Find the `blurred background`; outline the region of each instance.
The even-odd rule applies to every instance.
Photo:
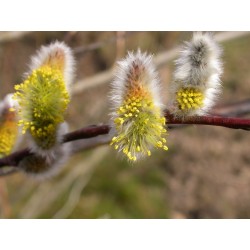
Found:
[[[170,131],[168,142],[169,151],[155,150],[149,158],[133,165],[128,164],[126,160],[118,156],[116,151],[107,145],[108,136],[101,136],[92,140],[83,140],[72,143],[73,154],[59,175],[49,180],[38,182],[18,172],[8,176],[0,177],[0,218],[250,218],[250,132],[217,127],[192,125]],[[107,124],[109,120],[109,107],[108,96],[113,69],[116,61],[122,58],[128,50],[139,49],[153,53],[164,87],[162,92],[164,101],[167,104],[168,96],[167,87],[171,80],[178,47],[191,38],[193,32],[0,32],[0,98],[13,91],[13,85],[22,82],[23,73],[27,71],[30,58],[40,46],[56,40],[66,42],[74,51],[77,63],[75,83],[73,87],[73,96],[67,114],[67,119],[71,131],[93,124]],[[222,77],[223,91],[216,110],[223,110],[222,106],[247,100],[239,108],[223,109],[237,111],[232,115],[237,115],[240,108],[248,107],[241,115],[248,116],[250,95],[250,32],[216,32],[215,35],[223,49],[224,73]],[[93,143],[99,143],[98,147],[90,148]]]

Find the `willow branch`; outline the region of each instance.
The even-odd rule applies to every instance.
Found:
[[[226,127],[228,128],[235,129],[250,130],[250,119],[244,119],[233,117],[208,116],[201,116],[189,117],[184,120],[179,118],[175,117],[168,112],[167,111],[165,116],[167,120],[167,125],[183,125],[187,124],[200,125],[205,125]],[[111,128],[109,125],[91,125],[93,126],[86,127],[64,135],[63,143],[65,143],[77,140],[91,138],[101,135],[108,134]],[[0,168],[6,166],[11,166],[18,167],[19,162],[24,158],[33,154],[27,147],[26,149],[16,152],[10,155],[0,159]]]
[[[68,133],[64,135],[63,143],[64,143],[81,139],[85,139],[94,137],[99,135],[108,134],[110,129],[111,128],[107,125],[103,125],[97,126],[93,125],[85,128],[82,128],[73,132]],[[6,166],[12,166],[17,167],[19,162],[25,157],[29,156],[33,154],[28,148],[21,150],[13,153],[8,156],[5,157],[0,159],[0,168]]]
[[[184,120],[175,117],[168,113],[166,113],[167,123],[170,124],[183,124],[202,125],[208,125],[225,127],[235,129],[250,130],[250,119],[244,119],[233,117],[210,116],[201,116],[189,117]]]

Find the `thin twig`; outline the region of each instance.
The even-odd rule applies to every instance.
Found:
[[[1,32],[0,35],[0,43],[11,41],[21,38],[26,35],[32,32],[28,31],[15,31],[13,32]]]
[[[202,125],[208,125],[225,127],[235,129],[250,130],[250,119],[243,119],[235,117],[230,117],[210,116],[201,116],[189,117],[184,120],[177,118],[172,115],[168,113],[166,113],[166,117],[168,125],[169,124],[183,124]]]
[[[233,117],[206,116],[187,117],[185,120],[175,117],[168,112],[166,112],[167,125],[176,124],[181,124],[206,125],[226,127],[228,128],[235,129],[250,130],[250,119],[244,119]],[[63,143],[83,139],[95,137],[101,135],[108,134],[110,130],[110,125],[103,125],[95,126],[91,125],[93,126],[86,127],[67,134],[64,137]],[[32,155],[32,154],[28,148],[14,153],[1,159],[0,160],[0,167],[11,166],[18,167],[19,162],[25,157]]]
[[[233,117],[240,117],[246,115],[250,113],[250,99],[246,99],[246,100],[239,101],[232,103],[221,105],[219,107],[219,105],[214,108],[212,114],[216,116]]]
[[[9,169],[7,170],[4,168],[0,168],[0,177],[11,175],[18,172],[18,168],[12,167],[9,168],[8,166]]]
[[[74,48],[73,50],[75,54],[84,54],[84,53],[99,49],[105,46],[105,45],[115,43],[117,39],[117,35],[115,35],[111,37],[110,38],[103,41],[100,41],[92,43],[88,45],[85,45]],[[119,33],[119,39],[123,39],[128,36],[135,33],[136,32],[127,32],[121,35]]]
[[[108,125],[103,125],[95,126],[97,125],[92,125],[86,128],[83,128],[67,134],[64,137],[64,138],[63,142],[67,142],[76,140],[81,139],[91,138],[96,136],[101,135],[108,134],[110,129]]]
[[[73,50],[75,54],[83,54],[87,52],[89,52],[93,50],[97,50],[97,49],[101,48],[107,44],[112,43],[116,41],[116,36],[112,36],[112,37],[106,40],[102,41],[94,42],[96,43],[90,43],[92,44],[77,47]]]
[[[108,134],[109,130],[110,129],[108,125],[103,125],[97,126],[91,125],[91,126],[74,131],[75,132],[68,133],[64,136],[63,143],[76,140],[90,138],[100,135],[104,134]],[[10,155],[0,159],[0,167],[9,166],[14,166],[14,167],[18,166],[18,164],[24,157],[32,155],[32,152],[27,148],[16,152]]]

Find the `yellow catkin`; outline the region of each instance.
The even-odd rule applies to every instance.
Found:
[[[22,132],[23,134],[28,130],[31,134],[33,138],[39,146],[45,149],[48,149],[54,145],[56,141],[56,133],[58,126],[58,124],[64,122],[64,117],[69,101],[69,95],[66,89],[64,79],[61,71],[55,68],[54,69],[46,65],[33,71],[29,77],[22,83],[15,86],[16,93],[14,95],[14,99],[18,101],[20,109],[18,110],[20,118],[18,125],[22,127]]]
[[[114,121],[117,132],[117,135],[111,140],[111,145],[114,145],[115,149],[118,149],[122,152],[127,156],[130,161],[135,161],[141,156],[150,156],[151,154],[150,148],[154,147],[159,148],[167,149],[165,135],[166,137],[165,118],[161,114],[160,109],[154,105],[152,97],[149,91],[146,90],[139,85],[135,88],[132,88],[128,93],[124,99],[124,101],[120,107],[116,111],[117,117]]]
[[[15,113],[10,111],[11,112],[7,112],[2,118],[0,122],[0,156],[5,156],[11,153],[16,142],[18,134],[18,128],[17,123],[14,116],[15,116]]]
[[[191,110],[195,110],[203,106],[204,95],[203,94],[200,90],[193,87],[188,87],[184,88],[179,89],[176,94],[176,98],[178,105],[179,110],[184,111],[182,112],[187,112]]]

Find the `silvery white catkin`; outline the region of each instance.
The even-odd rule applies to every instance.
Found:
[[[185,45],[181,51],[178,59],[175,61],[176,65],[173,82],[171,87],[173,111],[174,114],[182,116],[189,115],[204,115],[211,109],[220,93],[221,89],[220,77],[222,73],[222,65],[220,57],[221,57],[222,50],[215,40],[212,34],[210,33],[195,32],[191,41],[185,43]],[[182,111],[180,107],[180,102],[177,101],[177,94],[179,90],[185,88],[192,88],[203,96],[202,104],[198,107],[185,108]]]
[[[139,81],[143,82],[145,85],[145,87],[149,89],[151,93],[154,100],[154,104],[159,108],[163,108],[163,106],[160,95],[161,89],[161,85],[158,74],[154,65],[152,61],[153,56],[143,52],[139,49],[135,52],[128,52],[127,56],[122,60],[117,62],[117,66],[116,75],[112,83],[112,90],[110,96],[111,102],[111,106],[114,112],[112,113],[114,119],[117,116],[116,111],[122,104],[124,97],[131,86],[127,83],[131,83],[132,72],[135,71],[135,67],[137,67]]]

